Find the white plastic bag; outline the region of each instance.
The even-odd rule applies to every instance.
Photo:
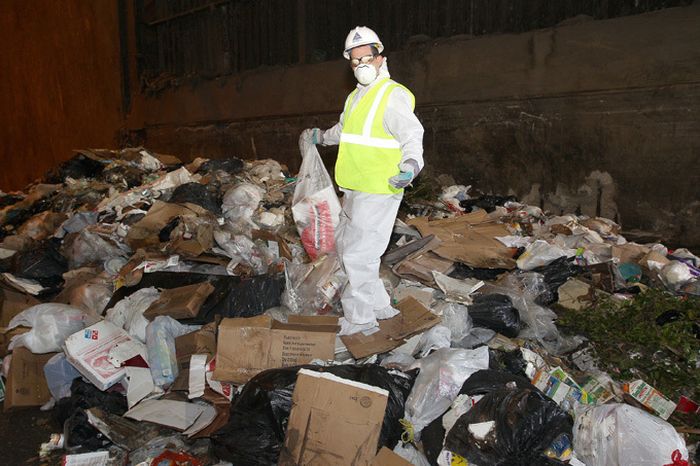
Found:
[[[55,303],[45,303],[30,307],[14,317],[10,322],[8,328],[20,326],[32,327],[30,331],[12,338],[9,349],[22,346],[27,347],[32,353],[40,354],[60,351],[65,339],[71,335],[94,323],[94,319],[89,317],[81,310],[68,305]]]
[[[261,187],[251,183],[242,183],[230,189],[224,194],[222,206],[222,210],[226,219],[231,223],[238,226],[238,230],[245,231],[251,228],[257,228],[257,224],[252,219],[260,203],[264,196],[265,192]]]
[[[627,466],[660,466],[674,463],[672,456],[676,450],[681,458],[687,460],[688,453],[684,440],[671,425],[658,417],[626,404],[612,403],[595,407],[587,410],[577,416],[573,431],[576,456],[588,466],[606,466],[610,465]]]
[[[420,433],[428,424],[443,414],[451,405],[466,379],[478,370],[487,369],[489,365],[489,354],[487,345],[473,350],[457,349],[441,349],[418,361],[408,369],[420,368],[420,372],[406,403],[405,417],[412,427],[414,438],[419,439]],[[409,441],[411,434],[407,429]]]
[[[436,308],[437,313],[442,316],[442,323],[451,330],[451,341],[454,345],[471,333],[473,325],[472,321],[468,313],[468,309],[466,306],[456,303],[443,303]]]
[[[400,440],[393,451],[399,456],[408,461],[411,465],[416,466],[430,466],[430,463],[422,452],[417,449],[413,444],[409,443],[404,444]]]
[[[140,342],[145,343],[146,339],[146,328],[149,324],[149,320],[143,316],[144,312],[149,308],[152,303],[159,299],[160,293],[155,287],[140,289],[120,301],[112,308],[107,311],[105,319],[122,328],[127,331],[129,335],[139,340]]]
[[[443,348],[450,348],[451,344],[451,336],[452,332],[451,329],[443,325],[437,325],[422,334],[420,339],[416,348],[417,357],[424,357],[431,353],[431,351]]]
[[[76,378],[81,377],[81,373],[77,371],[73,365],[69,363],[64,353],[58,353],[51,358],[44,366],[44,373],[49,390],[52,396],[56,400],[60,400],[61,398],[70,397],[72,381]]]
[[[321,255],[335,251],[335,232],[338,225],[341,208],[340,203],[335,192],[333,183],[314,144],[304,146],[304,142],[300,141],[300,148],[302,152],[303,159],[298,176],[298,180],[292,201],[292,214],[304,247],[308,255],[314,260]]]
[[[540,266],[547,265],[557,259],[564,256],[573,257],[576,251],[572,249],[567,250],[542,240],[538,240],[528,246],[521,256],[517,260],[517,265],[519,269],[528,271]]]

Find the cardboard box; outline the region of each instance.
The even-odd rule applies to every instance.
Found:
[[[412,336],[425,331],[439,323],[441,319],[424,306],[413,297],[407,297],[396,306],[400,313],[392,318],[379,321],[379,331],[366,335],[361,332],[351,335],[342,336],[341,340],[353,356],[357,359],[389,351],[402,345]]]
[[[282,323],[264,315],[250,318],[231,318],[223,319],[219,326],[216,360],[214,375],[215,380],[237,383],[245,383],[258,373],[266,369],[293,366],[309,363],[314,359],[321,359],[325,360],[334,358],[337,318],[328,316],[289,316],[289,323]]]
[[[637,380],[623,386],[623,390],[643,405],[653,411],[662,419],[667,420],[676,408],[676,404],[667,398],[660,392],[642,380]]]
[[[130,247],[134,250],[151,246],[157,246],[160,244],[159,233],[173,219],[177,217],[198,217],[210,219],[216,225],[216,218],[212,213],[200,206],[190,203],[178,204],[168,203],[161,201],[156,201],[143,218],[130,227],[126,240]]]
[[[382,447],[377,455],[372,462],[372,466],[411,466],[411,463],[406,460],[386,447]]]
[[[116,346],[134,344],[138,343],[122,329],[107,321],[101,321],[96,324],[86,328],[68,337],[65,342],[65,350],[68,361],[75,366],[78,371],[97,387],[101,390],[105,390],[121,380],[126,374],[124,367],[115,367],[110,361],[110,353]],[[147,360],[144,350],[143,358]]]
[[[153,320],[156,316],[163,315],[169,316],[175,319],[183,319],[196,317],[201,307],[208,297],[215,289],[211,284],[206,282],[175,288],[162,290],[159,299],[152,303],[143,315],[149,320]]]
[[[370,466],[376,456],[379,437],[388,399],[388,391],[365,384],[340,378],[332,374],[301,369],[299,373],[292,398],[292,407],[288,423],[284,446],[280,454],[279,465],[283,466],[316,464],[346,466]]]
[[[44,365],[57,353],[39,354],[33,354],[25,347],[18,347],[13,350],[6,386],[4,405],[5,410],[18,407],[42,406],[52,398],[44,374]]]
[[[26,327],[16,327],[11,329],[4,328],[0,328],[0,358],[5,356],[9,353],[8,348],[11,341],[14,336],[23,334],[31,330],[30,328]]]
[[[2,288],[0,288],[0,327],[7,327],[12,318],[28,308],[41,303],[40,301],[30,295]]]
[[[208,354],[209,360],[216,354],[216,323],[209,323],[198,330],[181,336],[175,339],[176,356],[179,368],[182,369],[189,365],[190,357],[195,354]]]

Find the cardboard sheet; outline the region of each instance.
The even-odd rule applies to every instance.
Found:
[[[436,325],[442,320],[414,298],[408,297],[397,304],[397,309],[402,312],[393,318],[379,321],[380,331],[365,336],[362,332],[351,335],[342,336],[341,339],[353,356],[357,359],[386,352],[403,345],[407,339]]]
[[[134,250],[144,247],[152,246],[156,246],[160,244],[159,233],[173,219],[177,217],[209,217],[215,225],[216,220],[212,213],[205,209],[197,205],[189,203],[181,204],[168,203],[161,201],[156,201],[149,210],[146,216],[131,226],[126,238],[128,244]]]
[[[509,236],[510,232],[505,225],[495,222],[484,210],[478,211],[451,218],[431,221],[426,217],[419,217],[409,220],[408,224],[417,228],[423,236],[434,235],[441,241],[440,245],[432,251],[444,258],[478,268],[496,268],[513,269],[516,264],[513,258],[516,249],[507,247],[494,238],[501,236]]]
[[[411,463],[406,460],[386,447],[382,447],[377,455],[372,462],[372,466],[411,466]]]
[[[12,318],[28,308],[41,303],[41,302],[32,296],[4,288],[0,288],[0,327],[7,327]]]
[[[284,446],[280,454],[279,466],[316,464],[344,466],[351,465],[358,466],[371,465],[376,455],[379,437],[388,399],[388,391],[376,387],[344,379],[328,373],[315,372],[302,369],[299,373],[293,395],[292,404]]]
[[[42,354],[33,354],[25,347],[18,347],[13,350],[6,386],[4,405],[4,410],[21,407],[40,406],[51,400],[51,394],[48,388],[43,369],[45,365],[56,353]]]
[[[223,319],[219,326],[216,362],[216,366],[213,376],[215,380],[237,383],[244,383],[263,370],[271,368],[286,367],[309,363],[314,359],[333,359],[334,355],[337,326],[337,318],[325,316],[289,316],[289,322],[285,324],[263,315],[249,318],[231,318]]]
[[[161,400],[145,400],[125,413],[124,416],[138,421],[146,421],[165,426],[178,430],[183,431],[192,426],[202,413],[206,410],[206,406],[180,401],[159,399]]]

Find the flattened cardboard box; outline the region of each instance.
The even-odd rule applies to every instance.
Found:
[[[57,353],[39,354],[33,354],[25,347],[18,347],[13,350],[9,373],[7,379],[4,406],[4,410],[19,407],[41,406],[51,399],[43,368],[50,358]]]
[[[213,357],[216,352],[216,326],[213,322],[205,325],[199,330],[175,338],[176,357],[180,370],[189,366],[190,357],[195,354],[207,354],[209,360]]]
[[[376,455],[380,432],[384,417],[389,394],[386,390],[365,384],[341,378],[329,373],[323,373],[301,369],[299,373],[293,394],[291,410],[283,449],[280,453],[279,465],[284,466],[298,465],[359,466],[370,466]]]
[[[341,339],[352,355],[357,359],[386,352],[398,347],[405,343],[407,338],[436,326],[442,319],[435,315],[418,301],[414,298],[409,296],[397,304],[397,309],[401,312],[392,318],[379,321],[379,331],[366,336],[361,332],[352,335],[342,336]]]
[[[28,308],[41,303],[39,300],[27,294],[17,292],[3,288],[0,288],[0,327],[8,327],[10,320],[24,310]]]
[[[223,319],[219,326],[216,362],[216,366],[213,376],[214,380],[238,383],[245,383],[258,373],[266,369],[293,366],[309,363],[314,359],[334,359],[335,340],[337,329],[337,318],[328,316],[289,316],[289,323],[284,323],[274,320],[267,315],[248,318],[231,318]]]

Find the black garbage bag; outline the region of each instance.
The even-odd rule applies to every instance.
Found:
[[[91,159],[82,154],[78,154],[64,162],[56,169],[48,173],[45,179],[47,183],[63,183],[67,177],[75,179],[90,178],[94,178],[100,175],[105,168],[105,164]]]
[[[489,392],[469,411],[459,418],[447,435],[445,442],[445,448],[465,458],[471,463],[494,466],[537,466],[564,465],[561,461],[544,456],[544,452],[558,436],[565,435],[572,439],[573,419],[552,400],[534,387],[528,388],[503,388]],[[482,438],[477,438],[469,429],[469,425],[482,423],[494,420],[494,427]]]
[[[204,282],[208,282],[214,287],[214,291],[210,294],[200,309],[197,317],[190,319],[178,319],[181,323],[192,324],[202,324],[214,321],[216,316],[229,317],[251,317],[263,314],[268,309],[280,306],[281,295],[284,289],[285,281],[283,273],[260,275],[248,278],[233,276],[212,275],[196,273],[166,272],[145,273],[139,284],[129,287],[123,287],[116,291],[105,308],[109,309],[122,299],[143,288],[154,287],[161,289],[170,289]]]
[[[128,410],[126,397],[116,392],[103,392],[93,385],[84,381],[80,378],[76,378],[71,385],[71,396],[58,401],[54,411],[55,419],[63,426],[66,437],[67,446],[74,447],[82,445],[85,449],[95,450],[103,447],[111,443],[102,433],[89,424],[85,410],[94,407],[98,407],[104,411],[121,416]]]
[[[472,305],[468,306],[468,311],[475,327],[483,327],[488,328],[508,337],[513,337],[517,336],[521,328],[520,316],[518,310],[514,308],[510,297],[500,294],[477,295]]]
[[[489,349],[489,366],[490,370],[505,371],[524,378],[528,378],[525,372],[527,365],[522,355],[522,352],[518,349],[511,351],[504,351],[493,349]]]
[[[36,247],[29,250],[16,253],[13,257],[13,271],[15,275],[25,278],[34,279],[38,279],[56,277],[61,277],[68,269],[67,260],[59,253],[59,244],[51,239],[43,242]]]
[[[366,365],[346,365],[326,367],[316,366],[301,366],[269,370],[262,372],[249,381],[232,405],[228,424],[211,436],[214,454],[221,460],[229,461],[238,466],[261,465],[276,465],[284,442],[292,401],[292,396],[298,372],[301,368],[331,373],[337,376],[385,389],[389,392],[389,398],[378,445],[393,448],[400,438],[402,430],[399,420],[403,417],[405,402],[412,388],[415,378],[415,373],[406,374],[395,371],[390,371],[376,364]]]
[[[473,396],[486,394],[496,390],[504,389],[509,383],[520,388],[534,388],[525,376],[519,376],[499,370],[493,370],[480,370],[471,375],[464,383],[458,394]],[[431,465],[436,465],[439,454],[443,450],[445,435],[446,433],[442,422],[443,415],[431,422],[421,433],[421,441],[426,457]]]
[[[212,159],[205,162],[201,165],[197,173],[211,173],[217,171],[223,171],[232,174],[238,174],[244,169],[244,163],[242,160],[235,157],[230,157],[223,159]]]
[[[209,188],[201,183],[192,182],[178,186],[173,192],[169,202],[174,203],[184,203],[188,202],[202,207],[208,210],[218,216],[222,215],[221,206],[222,200],[218,192],[210,190]]]
[[[147,173],[138,168],[127,165],[114,165],[104,170],[101,175],[101,179],[110,185],[119,186],[124,186],[129,189],[143,184],[144,182],[143,178]]]
[[[447,275],[449,276],[458,279],[474,278],[480,280],[496,280],[501,274],[509,272],[509,270],[497,268],[492,269],[484,268],[474,268],[462,263],[455,263],[454,270]]]
[[[468,212],[472,211],[474,206],[475,207],[483,209],[489,213],[494,211],[497,206],[502,206],[507,202],[517,200],[515,196],[484,195],[477,198],[469,199],[460,201],[460,206]]]
[[[510,384],[519,388],[535,388],[526,377],[520,376],[504,371],[487,369],[489,370],[480,370],[471,375],[463,384],[459,393],[471,396],[482,395],[498,390],[503,389]]]
[[[558,288],[566,282],[569,278],[583,274],[585,272],[585,268],[575,264],[574,258],[561,257],[557,259],[549,264],[535,268],[531,271],[542,274],[546,290],[536,297],[535,302],[544,306],[548,306],[558,301]]]

